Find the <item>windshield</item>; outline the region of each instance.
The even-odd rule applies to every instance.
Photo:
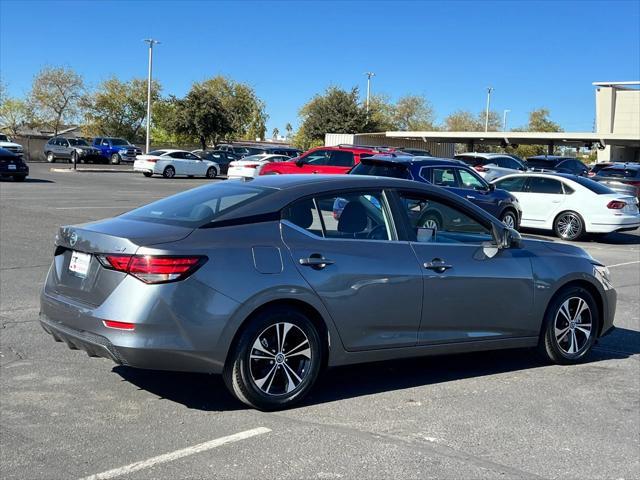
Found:
[[[71,146],[88,146],[88,144],[85,140],[81,139],[79,139],[69,138],[68,141]]]
[[[640,168],[636,169],[632,169],[616,167],[610,167],[608,168],[604,168],[598,171],[597,176],[602,177],[633,178],[640,177]]]
[[[361,162],[348,173],[356,175],[362,175],[379,176],[406,179],[410,179],[412,178],[406,166],[387,163],[365,163]]]
[[[225,182],[210,186],[205,186],[177,194],[144,206],[122,215],[122,218],[196,228],[206,224],[214,220],[218,217],[248,203],[253,202],[275,191],[261,187],[253,187],[237,182]]]
[[[112,138],[112,144],[113,146],[130,145],[130,143],[126,140],[118,138],[114,138],[113,140]]]
[[[553,169],[559,162],[558,160],[550,159],[527,159],[526,165],[531,168],[540,168]]]

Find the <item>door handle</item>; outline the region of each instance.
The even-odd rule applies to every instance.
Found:
[[[560,203],[560,200],[552,200],[551,203]]]
[[[325,258],[319,254],[313,254],[306,258],[300,258],[299,261],[300,265],[306,266],[310,266],[310,267],[318,270],[323,269],[328,265],[331,265],[335,263],[335,261]]]
[[[425,269],[433,270],[437,273],[443,273],[447,270],[453,268],[453,266],[445,263],[442,259],[435,258],[430,262],[425,262],[423,265]]]
[[[466,195],[466,198],[472,200],[476,199],[476,197],[470,195]]]

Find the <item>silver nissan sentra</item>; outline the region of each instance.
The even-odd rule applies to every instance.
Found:
[[[527,239],[467,201],[438,187],[399,179],[357,176],[284,175],[261,177],[252,181],[227,181],[183,192],[111,219],[81,225],[61,227],[56,239],[55,254],[41,297],[41,324],[46,332],[71,347],[133,367],[222,374],[231,392],[247,405],[266,410],[286,407],[306,396],[324,367],[405,357],[533,346],[549,361],[566,365],[583,360],[599,337],[612,330],[616,299],[607,268],[577,246]]]

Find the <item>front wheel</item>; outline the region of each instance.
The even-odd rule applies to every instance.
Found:
[[[509,210],[505,210],[507,211],[503,212],[500,218],[503,224],[509,228],[513,229],[517,229],[517,219],[516,215],[513,211]]]
[[[14,181],[21,182],[25,181],[26,177],[26,175],[17,175],[13,177],[13,179]]]
[[[169,166],[165,168],[163,172],[163,177],[166,178],[173,178],[175,175],[175,170],[173,167]]]
[[[121,162],[120,156],[116,153],[115,153],[111,155],[110,159],[110,163],[114,165],[116,165],[120,164],[120,160]]]
[[[52,152],[48,152],[46,155],[46,159],[48,163],[55,163],[55,157],[53,153]]]
[[[582,287],[571,287],[562,291],[554,297],[550,303],[544,318],[543,329],[538,347],[539,352],[546,360],[560,364],[573,364],[582,361],[588,354],[595,342],[599,327],[600,318],[597,306],[591,293]]]
[[[557,216],[554,222],[554,233],[562,239],[571,241],[578,240],[584,233],[584,223],[581,217],[578,213],[571,211],[563,212]]]
[[[269,309],[257,315],[241,333],[237,346],[225,365],[224,378],[228,388],[238,399],[248,405],[261,410],[274,410],[288,407],[301,400],[312,388],[319,374],[322,358],[321,340],[315,327],[309,318],[297,310],[286,308]]]
[[[217,172],[215,168],[213,167],[209,167],[206,173],[206,178],[211,179],[215,179],[217,175]]]

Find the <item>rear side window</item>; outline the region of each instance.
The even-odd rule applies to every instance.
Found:
[[[361,175],[378,176],[405,179],[413,179],[407,167],[403,165],[392,164],[388,163],[377,163],[361,162],[351,170],[350,174]]]
[[[526,181],[526,177],[514,177],[510,178],[506,178],[494,182],[497,188],[505,190],[511,192],[521,192]]]
[[[354,156],[352,152],[340,151],[333,151],[331,157],[329,164],[333,166],[350,167],[354,165]]]
[[[538,177],[531,177],[528,182],[527,191],[531,193],[558,194],[563,194],[562,183],[558,180],[550,178]]]
[[[157,201],[124,214],[120,218],[196,228],[204,225],[227,213],[244,205],[258,200],[270,194],[275,190],[258,187],[251,187],[247,185],[234,182],[223,182],[212,186],[206,186],[194,189]]]

